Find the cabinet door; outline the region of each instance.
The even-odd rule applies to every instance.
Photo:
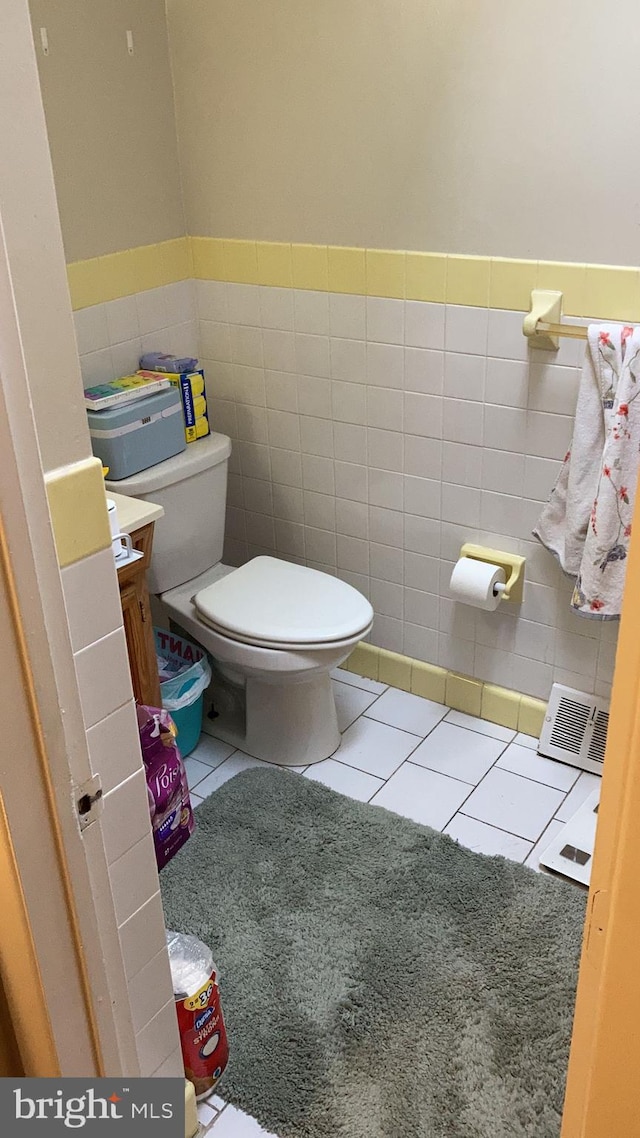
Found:
[[[135,581],[121,589],[120,596],[134,696],[138,703],[157,707],[161,706],[159,684],[147,590],[143,573]]]

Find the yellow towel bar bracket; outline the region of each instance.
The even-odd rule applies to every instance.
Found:
[[[525,571],[525,557],[469,543],[464,543],[461,549],[460,556],[500,566],[505,571],[506,581],[505,589],[502,595],[502,601],[509,601],[520,604],[523,600]]]
[[[563,296],[562,292],[550,290],[536,290],[531,292],[531,311],[525,315],[523,326],[523,332],[532,347],[557,351],[559,347],[559,337],[539,328],[540,324],[560,325]]]

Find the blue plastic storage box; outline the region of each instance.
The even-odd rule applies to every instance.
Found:
[[[125,405],[99,411],[87,411],[93,452],[109,470],[109,479],[117,481],[153,466],[186,449],[181,397],[178,389],[170,388]]]

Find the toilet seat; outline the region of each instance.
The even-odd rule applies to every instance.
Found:
[[[373,617],[371,605],[356,589],[335,577],[315,570],[266,556],[259,556],[196,593],[193,602],[201,620],[221,635],[240,642],[265,648],[298,649],[349,640],[369,630]]]

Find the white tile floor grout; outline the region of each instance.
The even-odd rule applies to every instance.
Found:
[[[537,858],[599,781],[597,776],[537,755],[535,739],[336,668],[333,674],[342,741],[332,757],[310,767],[288,768],[360,800],[383,806],[418,822],[446,832],[462,844],[481,853],[500,854],[538,869]],[[185,763],[195,807],[240,770],[264,764],[214,737],[204,735]],[[215,1138],[270,1138],[255,1120],[215,1095],[199,1104],[200,1129]]]

